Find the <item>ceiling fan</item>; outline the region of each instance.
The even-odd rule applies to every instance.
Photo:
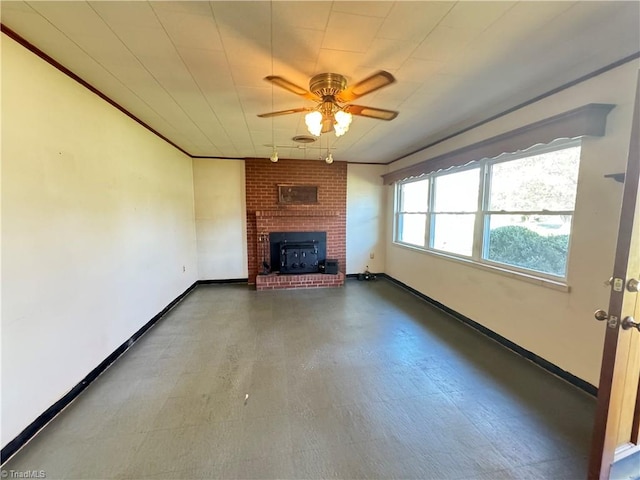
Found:
[[[391,84],[395,82],[393,75],[385,71],[379,71],[357,83],[348,87],[346,78],[342,75],[334,73],[323,73],[316,75],[310,79],[308,91],[284,78],[279,76],[271,76],[265,77],[266,81],[300,96],[318,103],[315,107],[303,107],[261,114],[257,116],[264,118],[310,111],[304,118],[310,133],[316,136],[334,130],[337,136],[341,136],[348,130],[352,115],[361,116],[376,119],[390,121],[397,117],[399,112],[395,111],[347,103],[353,100]]]

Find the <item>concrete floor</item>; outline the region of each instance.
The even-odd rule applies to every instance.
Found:
[[[385,280],[373,282],[348,281],[344,288],[289,291],[254,292],[245,285],[202,285],[177,306],[6,465],[3,470],[43,470],[49,478],[323,478],[516,479],[585,479],[595,399],[553,376]]]

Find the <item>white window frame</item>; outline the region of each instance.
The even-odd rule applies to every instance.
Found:
[[[483,188],[483,169],[481,164],[476,163],[469,165],[435,173],[431,175],[430,182],[430,193],[429,212],[430,216],[429,225],[429,231],[435,232],[435,216],[439,214],[447,214],[456,215],[460,214],[467,215],[475,215],[473,239],[472,240],[472,252],[471,256],[459,254],[435,248],[433,245],[434,241],[434,237],[430,237],[428,244],[430,250],[441,253],[445,255],[452,255],[464,258],[476,259],[476,232],[480,210],[478,208],[480,204]],[[475,211],[468,211],[464,212],[460,211],[435,211],[432,207],[435,203],[435,184],[437,178],[456,173],[472,170],[479,169],[478,202]]]
[[[562,139],[543,146],[538,146],[519,152],[506,154],[490,159],[483,159],[465,166],[428,174],[418,177],[396,182],[395,189],[393,242],[398,245],[404,246],[431,254],[490,268],[493,270],[506,272],[544,280],[565,285],[567,281],[573,235],[573,221],[575,214],[575,210],[569,210],[503,211],[493,211],[489,209],[491,181],[491,170],[494,165],[517,160],[550,152],[581,146],[581,139]],[[488,225],[491,214],[517,215],[524,214],[536,214],[548,216],[563,215],[571,215],[571,220],[566,265],[564,275],[560,276],[509,264],[494,261],[484,258],[488,247],[489,230]],[[467,256],[433,248],[433,225],[435,213],[433,209],[435,190],[434,185],[436,177],[475,168],[479,168],[480,181],[477,210],[473,212],[476,216],[474,226],[472,256]],[[426,217],[425,237],[424,246],[420,246],[400,241],[399,222],[400,214],[405,212],[399,211],[402,185],[425,179],[429,181],[429,198],[428,209]]]
[[[426,214],[425,237],[423,243],[423,247],[412,243],[404,242],[398,240],[397,243],[415,248],[424,248],[427,244],[430,235],[429,228],[429,212],[408,212],[400,209],[402,206],[402,193],[400,187],[396,187],[395,191],[394,212],[394,229],[393,234],[394,242],[399,237],[400,231],[400,223],[402,215],[413,214]],[[422,176],[403,181],[402,185],[414,183],[427,180],[428,187],[427,185],[429,199],[428,200],[428,205],[431,206],[431,198],[432,180],[427,176]]]

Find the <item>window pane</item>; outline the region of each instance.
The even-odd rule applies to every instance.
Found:
[[[435,193],[435,211],[444,212],[472,212],[477,210],[478,200],[479,176],[480,168],[468,170],[460,172],[436,176],[434,185]]]
[[[475,214],[435,214],[434,222],[433,248],[444,251],[468,256],[472,255]]]
[[[571,215],[513,215],[493,214],[488,216],[488,233],[485,239],[484,258],[497,262],[520,267],[563,277],[566,275],[566,266],[570,231],[571,227]]]
[[[426,218],[426,214],[399,214],[398,236],[398,240],[402,242],[420,246],[425,246]]]
[[[492,165],[491,186],[489,209],[495,211],[503,210],[509,211],[564,210],[574,210],[580,152],[580,146],[576,146],[565,149]]]
[[[428,191],[429,181],[426,179],[424,180],[401,184],[401,206],[400,210],[406,212],[426,212],[428,209]]]

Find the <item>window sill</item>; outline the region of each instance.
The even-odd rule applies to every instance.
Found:
[[[473,260],[460,257],[433,250],[426,250],[422,248],[412,246],[408,244],[393,242],[393,245],[404,249],[423,254],[431,255],[442,259],[459,263],[478,269],[494,273],[511,278],[558,291],[566,292],[570,292],[570,286],[564,282],[559,280],[558,281],[530,274],[496,266],[477,262]]]

